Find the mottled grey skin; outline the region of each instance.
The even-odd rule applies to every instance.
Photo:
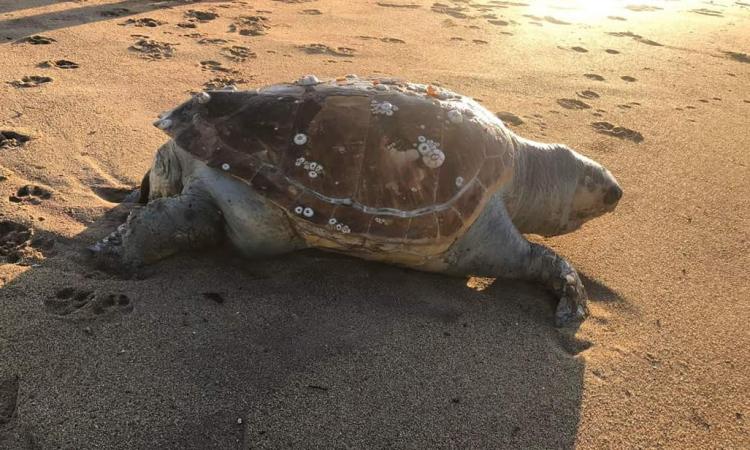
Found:
[[[539,164],[528,164],[510,186],[497,192],[474,223],[445,253],[414,269],[460,276],[472,275],[527,280],[540,283],[555,292],[559,299],[555,317],[558,326],[584,319],[587,314],[585,289],[575,269],[564,259],[546,247],[527,241],[513,222],[516,217],[524,232],[552,235],[570,232],[587,220],[613,210],[622,193],[615,179],[601,166],[563,146],[549,146],[519,139],[519,143],[531,147],[529,152]],[[285,213],[243,181],[208,167],[170,141],[159,149],[144,184],[149,191],[140,196],[149,203],[134,210],[124,225],[89,249],[98,257],[121,266],[135,266],[154,262],[183,250],[199,248],[214,244],[225,238],[246,256],[255,258],[286,253],[306,247],[305,241],[297,235]],[[547,180],[538,186],[524,186],[536,177]],[[510,213],[505,204],[513,205]]]

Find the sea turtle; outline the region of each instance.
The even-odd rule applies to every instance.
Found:
[[[604,167],[561,144],[540,144],[514,135],[496,116],[469,98],[434,86],[389,79],[363,79],[352,75],[323,82],[312,76],[251,91],[222,90],[201,93],[161,116],[154,124],[172,138],[156,152],[155,159],[142,184],[139,201],[147,205],[135,209],[118,229],[89,249],[101,258],[128,266],[154,262],[183,249],[205,246],[226,238],[247,257],[262,257],[312,247],[432,272],[534,280],[550,288],[560,297],[555,316],[558,325],[586,317],[586,292],[574,267],[550,249],[524,239],[522,232],[549,236],[572,232],[585,221],[613,210],[623,193],[614,177]]]

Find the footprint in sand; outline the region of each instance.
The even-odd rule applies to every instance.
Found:
[[[583,90],[585,91],[577,92],[577,95],[583,98],[588,99],[596,99],[600,97],[601,96],[597,93],[593,91],[589,90]]]
[[[0,150],[13,149],[22,147],[26,143],[32,138],[27,135],[13,131],[9,130],[0,130]]]
[[[637,79],[631,76],[621,76],[620,78],[625,81],[628,82],[633,82],[637,81]]]
[[[75,69],[79,68],[79,64],[68,60],[61,59],[59,60],[51,61],[46,61],[38,64],[37,67],[44,68],[48,68],[71,69]]]
[[[53,38],[47,37],[40,35],[32,35],[34,36],[25,37],[15,42],[18,43],[28,43],[32,45],[47,45],[57,41]]]
[[[270,28],[270,22],[268,18],[264,16],[240,16],[230,25],[229,30],[231,32],[237,32],[241,35],[246,36],[258,36],[265,35]]]
[[[588,73],[583,75],[585,77],[592,80],[599,81],[604,81],[605,79],[605,78],[597,74]]]
[[[119,24],[121,26],[125,26],[148,27],[157,27],[164,24],[165,22],[150,18],[146,17],[147,18],[141,18],[135,19],[131,18]]]
[[[167,58],[171,58],[173,55],[175,50],[173,44],[147,39],[138,39],[129,49],[140,53],[141,57],[152,60],[157,60]]]
[[[350,48],[345,47],[341,47],[333,48],[323,44],[310,44],[298,46],[299,49],[306,53],[311,54],[323,54],[327,55],[343,57],[352,56],[355,54],[355,50]]]
[[[569,109],[575,109],[579,110],[584,109],[590,109],[591,106],[579,100],[575,99],[564,98],[559,100],[558,98],[557,103],[564,108]]]
[[[204,61],[200,61],[200,65],[202,69],[214,72],[228,73],[233,74],[239,73],[237,70],[229,68],[223,66],[221,62],[216,61],[212,60],[208,60]]]
[[[226,90],[227,88],[231,88],[241,84],[246,84],[250,81],[244,79],[240,79],[228,77],[215,77],[203,84],[205,90]]]
[[[651,12],[661,10],[664,8],[648,5],[627,5],[625,8],[632,11],[637,12]]]
[[[521,118],[514,114],[509,112],[501,111],[500,112],[496,112],[496,116],[504,122],[504,123],[516,126],[522,125],[525,122]]]
[[[453,41],[465,41],[465,39],[461,37],[451,37],[450,40]]]
[[[641,133],[630,129],[614,125],[608,122],[593,122],[591,125],[594,130],[599,133],[638,143],[642,142],[644,139]]]
[[[473,39],[472,42],[476,44],[483,45],[485,45],[489,43],[490,42],[478,39]]]
[[[703,15],[717,17],[723,17],[723,16],[722,12],[703,8],[698,8],[700,9],[693,9],[689,11],[691,12]]]
[[[390,43],[405,44],[406,42],[402,40],[397,38],[385,37],[380,38],[372,36],[361,35],[357,37],[364,40],[379,40],[386,43]]]
[[[498,19],[494,19],[492,20],[488,20],[488,23],[498,26],[507,26],[511,23],[510,22],[503,20]]]
[[[322,15],[322,13],[320,10],[316,9],[307,9],[300,11],[299,14],[308,15]]]
[[[257,57],[256,53],[245,47],[241,46],[233,46],[229,47],[224,47],[221,52],[222,56],[223,56],[235,62],[243,62],[247,59]]]
[[[573,46],[575,47],[571,47],[571,49],[577,52],[584,53],[588,52],[588,50],[582,47],[578,46]]]
[[[215,19],[220,16],[216,13],[208,11],[188,10],[185,14],[186,19],[192,19],[197,20],[201,22],[207,22]]]
[[[8,83],[17,88],[27,88],[36,87],[46,83],[49,83],[53,81],[52,77],[32,75],[34,76],[25,76],[20,79],[22,80],[15,80]]]
[[[607,16],[608,19],[613,20],[621,21],[625,21],[628,19],[618,16]]]
[[[459,6],[452,6],[440,3],[434,3],[431,8],[431,11],[442,14],[446,14],[456,18],[464,19],[471,17],[462,11],[467,11],[467,8]]]
[[[93,319],[99,317],[112,317],[126,314],[132,312],[133,308],[133,304],[127,295],[121,293],[115,294],[102,294],[86,290],[82,290],[72,287],[66,287],[56,292],[55,297],[44,301],[45,309],[51,314],[61,317],[67,317],[73,319]]]
[[[8,220],[4,220],[0,222],[0,258],[8,263],[15,263],[20,260],[24,249],[29,246],[34,231],[29,227],[20,223]]]
[[[213,44],[213,45],[224,44],[228,42],[227,40],[220,38],[202,38],[197,41],[198,44],[204,45]]]
[[[606,49],[605,51],[610,54],[619,54],[621,53],[617,50],[611,49]]]
[[[181,22],[176,24],[178,25],[176,26],[183,28],[197,28],[197,26],[195,23],[191,22]]]
[[[662,44],[652,40],[644,38],[640,35],[630,32],[608,32],[609,35],[620,37],[630,37],[634,40],[641,43],[654,46],[663,46]]]
[[[421,7],[422,6],[418,4],[406,3],[398,3],[380,2],[375,3],[379,6],[384,7],[392,8],[413,9],[417,9]]]
[[[9,201],[16,203],[27,202],[36,205],[40,204],[44,200],[46,200],[52,197],[52,192],[43,187],[35,185],[25,185],[18,189],[16,195],[9,197]]]

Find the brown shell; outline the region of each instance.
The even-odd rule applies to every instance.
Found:
[[[299,231],[313,245],[351,251],[404,253],[427,257],[442,252],[473,222],[487,201],[511,177],[513,150],[510,135],[497,118],[472,100],[442,89],[387,79],[364,80],[348,77],[324,83],[275,85],[256,91],[214,91],[200,101],[196,98],[169,112],[167,132],[179,146],[211,166],[242,179],[286,211]]]

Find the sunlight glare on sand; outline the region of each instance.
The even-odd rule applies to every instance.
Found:
[[[670,2],[655,0],[582,0],[531,0],[526,11],[529,15],[546,18],[550,17],[567,22],[590,23],[604,20],[611,16],[620,16],[634,12],[653,12],[667,10]],[[687,5],[700,3],[693,0],[678,2],[683,7]]]

